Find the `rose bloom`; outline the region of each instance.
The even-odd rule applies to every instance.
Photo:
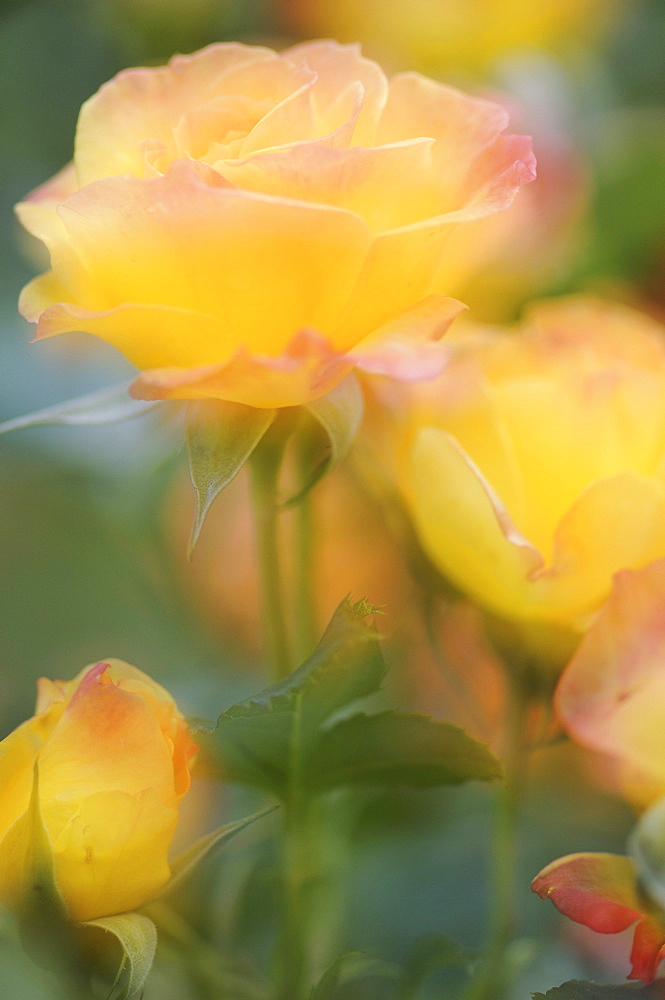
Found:
[[[401,63],[452,72],[486,72],[499,58],[530,50],[565,50],[573,41],[577,48],[585,35],[590,37],[607,27],[619,3],[615,0],[455,0],[337,0],[333,5],[327,0],[277,0],[287,23],[304,35],[333,35],[343,40],[360,40],[372,45],[376,51]]]
[[[608,756],[615,764],[620,789],[639,807],[654,806],[646,821],[661,841],[665,786],[665,602],[665,561],[661,560],[638,571],[625,570],[616,575],[613,590],[559,681],[555,701],[558,716],[573,738],[583,745]],[[648,982],[653,981],[665,944],[665,918],[657,900],[650,899],[641,883],[633,859],[607,854],[586,853],[567,856],[552,863],[535,878],[533,888],[540,896],[550,898],[560,911],[572,919],[602,933],[617,933],[635,924],[630,977]]]
[[[142,372],[131,389],[138,398],[221,398],[260,407],[295,405],[325,394],[356,366],[402,379],[430,378],[445,362],[437,341],[462,306],[449,298],[442,252],[450,229],[509,207],[519,186],[535,177],[529,138],[503,135],[509,118],[505,109],[407,72],[388,81],[377,64],[362,58],[356,47],[317,41],[276,53],[266,48],[219,43],[188,57],[176,56],[166,67],[123,71],[83,105],[78,122],[74,162],[17,207],[21,221],[50,251],[52,269],[26,286],[19,305],[24,316],[37,323],[37,339],[81,329],[115,345]]]
[[[0,742],[0,897],[8,906],[20,908],[29,888],[28,860],[31,850],[27,812],[32,793],[35,762],[38,766],[38,801],[53,860],[56,884],[70,917],[78,922],[133,910],[152,898],[171,876],[167,856],[177,821],[178,804],[190,786],[190,762],[196,751],[184,720],[169,694],[140,670],[116,659],[86,667],[70,682],[39,680],[36,714]]]
[[[466,329],[450,343],[455,356],[446,372],[437,379],[411,387],[396,413],[395,431],[401,438],[395,472],[422,544],[434,563],[462,590],[503,618],[582,630],[610,590],[613,574],[622,568],[637,568],[665,556],[665,347],[662,327],[631,309],[594,300],[572,299],[537,305],[520,331]]]

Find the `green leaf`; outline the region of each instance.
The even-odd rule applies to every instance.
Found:
[[[549,990],[546,994],[538,993],[532,994],[532,1000],[665,1000],[665,983],[661,982],[645,987],[633,984],[611,985],[599,985],[589,982],[575,980]]]
[[[192,845],[171,864],[171,877],[167,883],[160,892],[158,898],[172,891],[180,886],[203,860],[215,849],[228,841],[257,820],[275,811],[276,807],[270,807],[242,819],[225,825],[198,840]]]
[[[129,382],[124,383],[98,391],[19,417],[0,423],[0,434],[27,428],[50,425],[91,426],[117,422],[139,416],[161,404],[163,401],[145,401],[133,399],[129,394]]]
[[[353,605],[347,599],[338,609],[314,653],[290,676],[251,699],[231,707],[220,716],[211,741],[221,754],[228,779],[257,786],[283,796],[289,784],[300,779],[307,759],[313,754],[322,724],[335,712],[379,689],[385,673],[385,666],[379,648],[376,632],[363,622],[375,609],[363,602]]]
[[[429,975],[436,969],[468,966],[476,956],[472,953],[462,948],[448,938],[438,935],[433,935],[422,939],[413,948],[404,963],[400,983],[400,1000],[415,1000],[419,996],[421,987]]]
[[[190,473],[197,500],[197,508],[189,544],[189,554],[190,558],[209,510],[216,497],[234,478],[246,462],[274,420],[276,411],[269,409],[260,409],[222,400],[205,400],[189,404],[186,434]]]
[[[310,760],[307,775],[311,789],[319,791],[330,788],[357,784],[402,785],[421,787],[455,784],[471,780],[487,781],[501,776],[501,766],[485,745],[478,743],[458,727],[417,714],[403,714],[389,710],[374,715],[358,714],[343,720],[321,734],[315,757]]]
[[[639,877],[640,884],[648,895],[662,907],[665,906],[665,798],[662,798],[644,813],[628,840],[628,852],[635,862]]]
[[[343,979],[357,980],[371,976],[378,977],[388,980],[394,980],[399,976],[395,967],[371,955],[360,952],[348,952],[338,957],[328,968],[319,982],[311,991],[310,1000],[332,1000],[337,989]]]
[[[287,502],[287,506],[297,504],[318,481],[333,470],[349,452],[358,433],[364,410],[364,399],[360,384],[354,375],[350,374],[332,390],[323,396],[303,406],[303,410],[309,413],[324,433],[324,442],[323,447],[312,442],[314,447],[308,463],[310,467],[306,473],[304,482],[296,494]]]
[[[153,964],[157,942],[157,933],[154,923],[146,916],[135,912],[86,921],[80,925],[85,928],[97,928],[115,936],[123,951],[123,958],[114,987],[119,983],[121,978],[125,978],[125,985],[117,1000],[140,1000],[148,976]]]

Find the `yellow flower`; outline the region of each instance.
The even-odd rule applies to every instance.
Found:
[[[190,786],[189,764],[195,751],[184,720],[169,694],[141,671],[121,661],[111,660],[87,667],[69,683],[40,680],[36,714],[0,742],[0,897],[7,905],[20,907],[26,892],[31,844],[27,842],[27,815],[37,763],[39,805],[52,856],[57,886],[71,919],[82,921],[132,910],[149,900],[167,882],[170,872],[166,855],[176,826],[178,804]]]
[[[609,594],[613,574],[623,568],[638,568],[665,556],[665,345],[662,328],[645,316],[622,306],[575,298],[536,306],[522,331],[469,331],[454,339],[455,351],[449,368],[439,379],[413,386],[405,413],[400,414],[403,442],[398,475],[418,533],[430,557],[461,589],[502,617],[585,629],[589,616]]]
[[[280,0],[287,21],[305,35],[331,34],[343,40],[360,40],[401,62],[431,69],[437,66],[446,72],[483,72],[501,57],[525,50],[556,50],[606,26],[617,4],[615,0],[473,0],[337,0],[333,5],[327,0]]]
[[[260,407],[296,405],[325,394],[356,366],[403,379],[430,377],[444,366],[438,340],[462,306],[449,298],[441,251],[452,227],[508,208],[520,185],[534,178],[530,139],[502,134],[509,122],[506,110],[408,72],[388,81],[378,66],[362,57],[356,48],[318,41],[277,53],[265,48],[220,43],[157,68],[121,72],[82,107],[78,125],[74,163],[29,197],[18,209],[23,224],[49,247],[53,269],[24,288],[19,308],[29,320],[38,322],[37,339],[81,329],[113,344],[143,372],[132,388],[138,398],[221,398]]]

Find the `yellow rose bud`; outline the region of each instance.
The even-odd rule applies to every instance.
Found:
[[[24,316],[37,323],[37,339],[81,329],[115,345],[142,373],[131,390],[138,398],[219,398],[261,407],[296,405],[324,395],[356,367],[408,380],[435,375],[445,364],[437,341],[462,307],[452,299],[441,251],[452,228],[508,208],[520,186],[534,178],[534,162],[528,137],[503,135],[509,116],[503,108],[408,72],[388,81],[377,64],[361,57],[356,47],[317,41],[277,53],[266,48],[220,43],[187,57],[177,56],[165,68],[125,70],[83,105],[78,123],[74,162],[17,208],[22,222],[50,250],[52,270],[26,286],[19,305]]]
[[[433,561],[464,591],[496,613],[513,620],[548,621],[581,630],[609,592],[613,575],[622,568],[638,568],[665,556],[665,343],[661,326],[625,307],[580,298],[536,306],[522,331],[469,331],[454,339],[455,349],[449,369],[437,380],[413,386],[401,423],[403,438],[397,472],[420,539]]]
[[[190,762],[196,751],[184,720],[168,692],[141,671],[117,659],[86,667],[75,679],[67,683],[40,679],[36,714],[0,742],[0,898],[8,907],[20,907],[26,895],[31,844],[25,843],[26,817],[33,789],[35,762],[38,769],[38,802],[52,857],[56,885],[71,919],[81,921],[131,911],[151,899],[171,875],[166,855],[176,826],[178,805],[190,786]]]

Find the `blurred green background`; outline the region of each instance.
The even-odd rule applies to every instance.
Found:
[[[186,486],[181,420],[177,411],[160,413],[109,428],[33,430],[0,437],[0,730],[3,735],[33,711],[35,679],[42,675],[69,678],[90,662],[110,655],[131,661],[169,687],[187,714],[209,716],[265,685],[258,657],[231,632],[224,636],[208,612],[203,612],[184,570],[184,540],[194,504]],[[42,267],[11,214],[14,202],[69,161],[79,105],[103,82],[127,65],[156,63],[213,41],[233,38],[279,45],[295,40],[299,23],[292,5],[241,0],[4,0],[0,8],[0,250],[0,421],[130,376],[129,366],[109,349],[74,336],[30,346],[31,330],[15,311],[19,288]],[[503,89],[522,109],[519,129],[537,134],[554,130],[574,152],[585,179],[573,239],[561,252],[557,270],[528,284],[522,296],[590,289],[632,302],[658,316],[665,316],[665,66],[662,56],[665,10],[662,0],[629,0],[603,32],[585,42],[572,36],[554,52],[507,52],[481,75],[469,72],[464,84],[481,92]],[[426,934],[444,934],[473,949],[482,942],[485,918],[489,791],[471,787],[447,792],[367,794],[358,803],[352,864],[344,879],[351,903],[340,948],[369,950],[398,961]],[[628,808],[593,786],[564,746],[539,754],[521,851],[522,974],[514,1000],[576,976],[609,977],[595,940],[558,920],[554,910],[529,895],[529,879],[551,859],[575,850],[622,850],[631,819]],[[271,839],[254,833],[230,848],[199,893],[182,902],[206,936],[260,955],[271,906]],[[165,957],[150,982],[146,998],[196,996],[176,960]],[[247,806],[242,793],[209,796],[204,827]],[[23,965],[16,967],[11,928],[0,925],[0,962],[25,985]],[[52,996],[50,980],[38,973],[32,987],[35,1000]],[[386,985],[365,983],[361,1000],[386,999]],[[408,55],[395,50],[388,56],[396,69],[410,66]],[[447,996],[444,979],[431,978],[431,998]],[[241,915],[232,936],[229,930],[231,912]],[[365,47],[374,52],[370,21]],[[431,708],[445,718],[445,704]],[[623,978],[620,961],[612,980]]]

